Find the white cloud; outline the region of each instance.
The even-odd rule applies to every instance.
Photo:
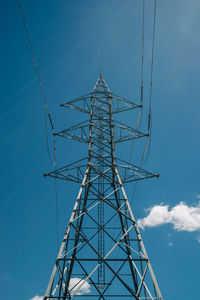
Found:
[[[69,290],[71,290],[71,294],[77,295],[81,295],[90,293],[91,292],[91,288],[89,283],[86,280],[85,282],[79,278],[71,278],[70,282],[69,283]],[[31,300],[43,300],[43,298],[45,297],[36,295],[36,296],[30,299]],[[63,287],[64,289],[64,284]]]
[[[197,235],[196,239],[200,244],[200,235]]]
[[[30,299],[31,300],[43,300],[43,297],[41,296],[36,295],[36,296]]]
[[[198,205],[194,206],[187,206],[185,203],[181,202],[179,204],[171,208],[171,210],[169,209],[169,205],[157,205],[147,210],[149,213],[146,218],[140,219],[138,221],[138,226],[142,228],[143,229],[146,227],[154,227],[159,226],[163,224],[172,224],[175,230],[180,231],[185,231],[192,232],[200,230],[200,202]]]
[[[76,295],[80,295],[87,294],[91,292],[91,289],[89,284],[86,280],[85,282],[79,278],[71,278],[69,285],[69,290],[73,289],[72,290],[71,293],[74,293],[74,291]],[[75,291],[78,290],[77,292]]]

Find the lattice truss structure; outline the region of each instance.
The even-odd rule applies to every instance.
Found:
[[[124,299],[128,298],[139,299],[163,299],[137,225],[123,185],[125,183],[159,176],[141,168],[117,158],[115,154],[115,144],[125,141],[145,137],[144,133],[113,120],[113,114],[137,108],[141,106],[111,93],[101,74],[92,92],[75,100],[66,103],[60,106],[80,111],[89,115],[89,120],[55,134],[61,137],[83,142],[89,145],[88,157],[44,175],[80,183],[80,189],[56,260],[44,299],[68,299],[75,298],[80,299],[84,297],[94,299],[114,299],[119,298]]]

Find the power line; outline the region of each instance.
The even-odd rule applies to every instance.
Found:
[[[153,23],[153,27],[152,46],[152,53],[151,64],[150,83],[149,102],[148,122],[148,133],[149,135],[147,139],[148,141],[148,145],[147,154],[145,158],[144,160],[144,158],[146,150],[146,144],[145,147],[142,158],[142,162],[143,164],[147,162],[150,152],[151,143],[152,133],[152,93],[153,79],[153,75],[154,57],[155,39],[156,20],[156,12],[157,0],[154,0],[154,10]]]
[[[57,179],[55,176],[54,180],[55,184],[55,192],[56,208],[56,231],[57,245],[57,249],[59,252],[59,229],[58,231],[59,226],[58,209],[58,192]],[[54,162],[55,160],[54,167],[54,171],[56,171],[56,137],[54,134]]]
[[[148,123],[148,134],[142,155],[140,163],[140,167],[143,164],[147,162],[150,152],[151,141],[152,131],[152,95],[153,75],[154,57],[155,39],[156,19],[156,0],[154,0],[153,24],[152,47],[151,64],[150,79],[150,83],[149,102]],[[141,74],[141,104],[143,104],[143,84],[144,64],[144,38],[145,18],[145,0],[143,0],[143,4],[142,11],[143,9],[142,22],[142,53]],[[130,204],[133,201],[136,190],[137,184],[137,180],[134,186]],[[147,149],[147,154],[145,158],[145,155]],[[140,120],[140,124],[141,124],[141,118]],[[133,146],[131,150],[133,151]],[[138,130],[140,127],[140,125],[139,126]],[[142,114],[142,109],[141,112]]]
[[[142,31],[141,48],[141,80],[140,93],[140,97],[141,107],[138,116],[138,118],[136,126],[136,130],[139,130],[140,126],[141,126],[143,110],[143,86],[144,68],[144,37],[145,19],[145,0],[143,0],[142,3]],[[131,162],[133,153],[134,151],[135,141],[134,139],[132,145],[129,158],[129,162]]]
[[[145,0],[143,0],[142,9],[142,47],[141,64],[141,105],[143,105],[143,82],[144,66],[144,35],[145,19]]]
[[[141,85],[140,96],[141,108],[139,113],[136,127],[138,131],[140,127],[141,126],[143,109],[143,86],[144,68],[144,47],[145,29],[145,0],[143,0],[142,3],[142,34],[141,51]],[[137,184],[137,180],[134,185],[133,192],[132,194],[130,203],[132,204],[136,191]],[[130,155],[130,161],[131,163],[131,158],[133,154],[135,142],[133,139],[133,142]]]
[[[32,57],[35,69],[39,83],[41,93],[43,98],[45,109],[45,129],[46,141],[48,156],[51,163],[52,164],[54,165],[54,163],[51,156],[50,151],[48,137],[47,120],[47,116],[48,116],[52,131],[54,131],[54,128],[52,120],[48,107],[47,100],[44,90],[40,75],[39,69],[37,65],[33,49],[29,33],[27,27],[25,19],[22,8],[20,2],[20,0],[17,0],[17,2],[20,13],[25,31],[28,42],[28,43]]]
[[[41,93],[43,98],[45,110],[45,134],[47,150],[50,163],[54,166],[55,170],[56,168],[56,142],[54,132],[54,127],[50,112],[49,112],[46,95],[43,86],[40,75],[39,69],[37,65],[32,45],[30,37],[28,30],[23,12],[21,5],[20,0],[17,0],[17,2],[20,13],[25,31],[33,61],[37,76],[40,88]],[[47,119],[48,117],[51,127],[52,133],[54,136],[54,162],[51,156],[50,150],[48,136],[48,132]],[[56,227],[57,243],[57,247],[59,247],[59,240],[58,219],[58,195],[57,182],[55,177],[55,188],[56,208]]]

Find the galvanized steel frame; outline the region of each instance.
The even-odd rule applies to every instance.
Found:
[[[45,174],[48,176],[81,183],[80,189],[55,263],[45,295],[43,299],[66,299],[86,297],[92,297],[96,299],[106,299],[110,297],[127,297],[137,299],[163,299],[140,233],[123,185],[125,183],[154,177],[158,177],[158,175],[117,158],[115,152],[115,144],[132,139],[142,138],[148,135],[128,126],[113,120],[113,114],[142,107],[130,101],[118,96],[110,92],[101,73],[92,92],[84,96],[61,105],[61,106],[90,114],[90,119],[55,134],[57,136],[88,143],[88,156],[76,162]],[[81,290],[87,282],[91,287],[91,293],[84,294]],[[80,281],[72,287],[70,281],[75,276],[79,276]],[[116,248],[120,251],[120,259],[116,254]],[[125,176],[121,176],[121,170],[125,170]],[[122,276],[126,276],[130,279],[124,280]],[[121,293],[116,289],[121,287]],[[111,246],[107,247],[109,242]]]

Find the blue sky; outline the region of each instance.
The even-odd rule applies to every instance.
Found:
[[[199,299],[200,269],[199,255],[200,251],[199,209],[198,205],[200,192],[199,177],[199,152],[200,146],[199,135],[200,87],[199,83],[200,67],[200,35],[199,0],[189,0],[168,1],[160,0],[157,6],[156,34],[153,88],[153,121],[151,153],[145,168],[160,173],[160,178],[139,183],[132,205],[136,218],[144,221],[142,235],[158,280],[164,299],[177,300]],[[1,1],[1,76],[1,117],[1,188],[0,223],[1,244],[0,251],[0,263],[1,295],[3,299],[10,300],[14,297],[21,300],[28,300],[37,295],[43,295],[57,254],[56,235],[55,194],[53,181],[43,177],[43,173],[52,168],[48,160],[45,141],[44,118],[44,106],[19,12],[15,1]],[[96,44],[100,44],[102,56],[102,71],[110,90],[122,96],[139,101],[141,54],[141,0],[125,0],[25,1],[21,0],[22,5],[52,117],[57,129],[66,128],[80,120],[83,116],[60,108],[59,104],[91,91],[97,79],[99,67]],[[68,221],[78,189],[77,185],[60,182],[58,186],[59,204],[59,235],[60,241]],[[145,30],[145,105],[148,105],[153,1],[148,0],[146,5]],[[76,143],[58,141],[58,165],[63,165],[83,157],[87,152],[87,148]],[[145,210],[156,206],[158,210],[152,222],[151,218],[145,219],[152,211]],[[134,115],[127,114],[126,121],[134,125]],[[131,199],[133,186],[127,185],[127,193]],[[127,147],[119,149],[121,156],[127,153]],[[146,129],[146,114],[144,114],[142,127]],[[162,209],[169,207],[163,218]],[[185,222],[181,219],[185,212]],[[160,218],[155,225],[156,216]],[[133,157],[136,161],[138,153]]]

